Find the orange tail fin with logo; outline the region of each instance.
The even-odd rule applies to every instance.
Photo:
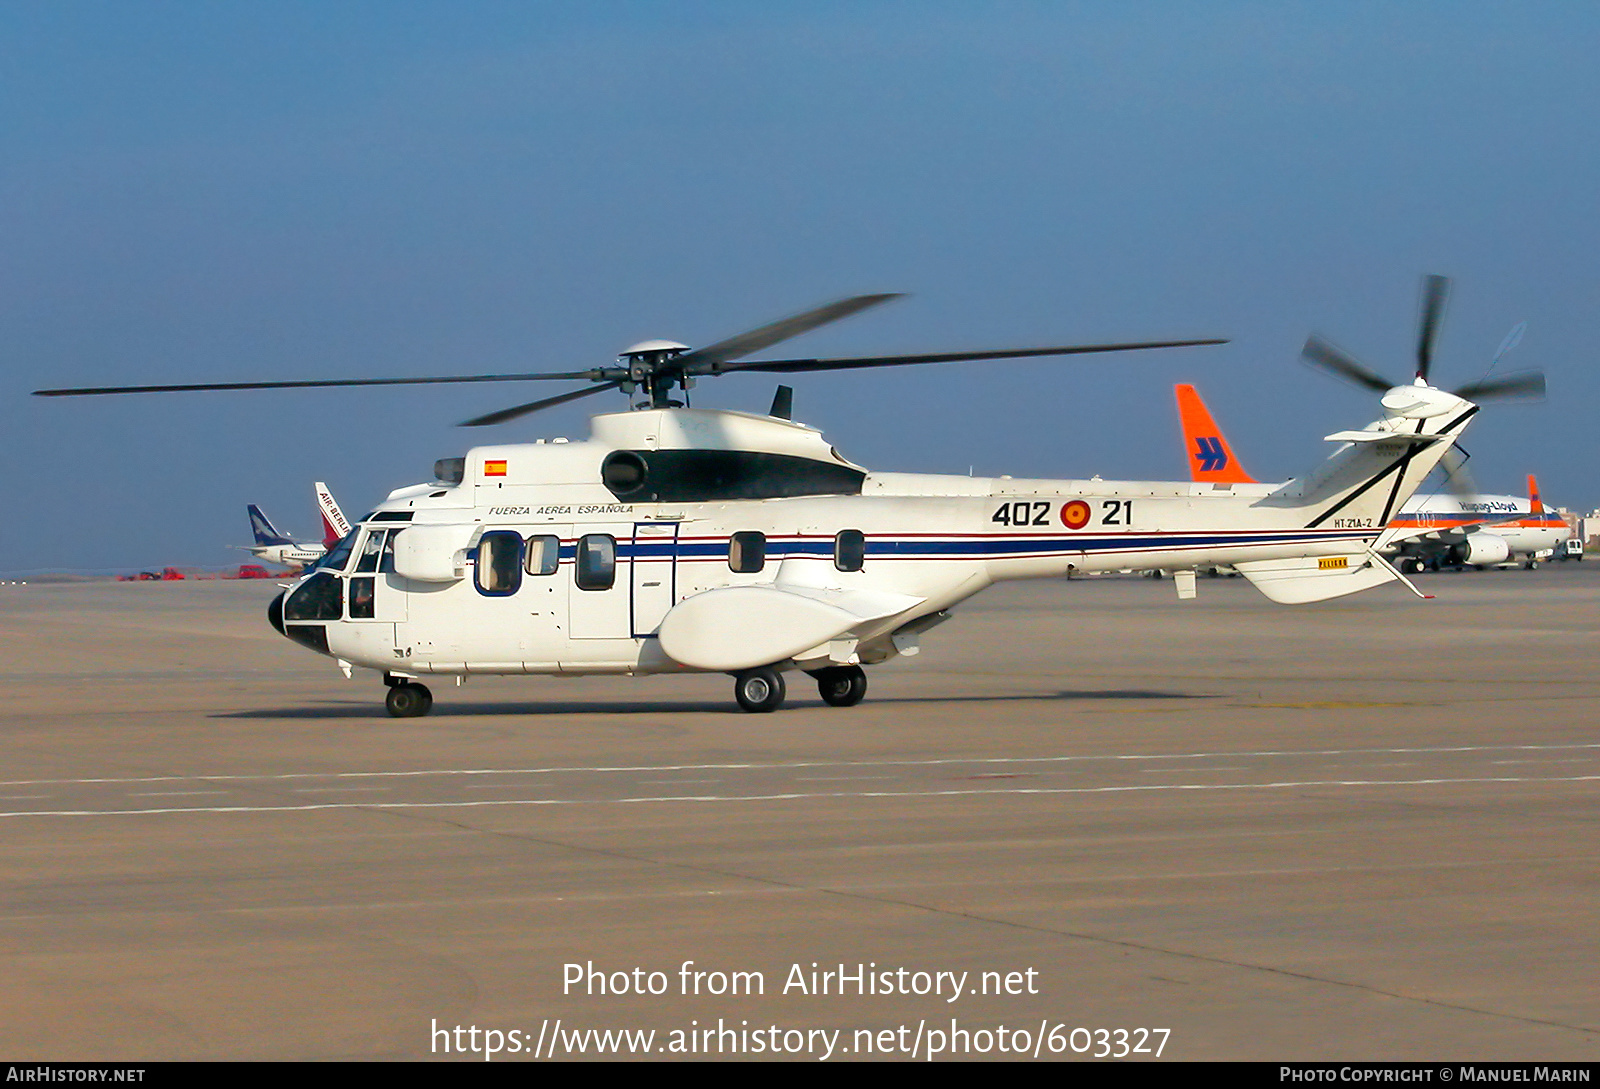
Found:
[[[1194,387],[1186,384],[1177,384],[1175,388],[1184,441],[1192,479],[1197,482],[1218,484],[1255,483],[1255,479],[1245,472]]]

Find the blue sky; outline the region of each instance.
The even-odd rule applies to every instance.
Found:
[[[1184,473],[1170,385],[1198,383],[1252,473],[1275,480],[1305,471],[1326,453],[1320,436],[1373,418],[1372,398],[1299,365],[1299,347],[1314,330],[1396,379],[1410,373],[1420,276],[1440,272],[1455,280],[1435,363],[1441,385],[1477,379],[1513,324],[1530,329],[1501,367],[1544,366],[1552,393],[1546,404],[1490,406],[1466,437],[1483,488],[1514,492],[1535,471],[1549,500],[1586,510],[1600,505],[1591,349],[1600,278],[1597,211],[1600,8],[1592,4],[445,3],[0,3],[0,336],[5,350],[0,425],[11,502],[0,532],[0,572],[237,562],[248,501],[302,534],[316,527],[310,482],[326,479],[352,515],[474,443],[586,433],[588,412],[623,406],[605,395],[490,430],[466,431],[456,421],[556,389],[484,386],[41,401],[26,394],[40,386],[558,370],[597,366],[646,336],[702,343],[850,293],[904,290],[911,297],[798,340],[769,355],[865,354],[1211,335],[1232,336],[1230,346],[1168,354],[918,368],[797,379],[796,413],[858,462],[887,470],[1168,480]],[[696,404],[764,410],[775,380],[745,375],[699,385]]]

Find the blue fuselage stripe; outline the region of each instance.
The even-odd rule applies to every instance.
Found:
[[[1012,557],[1169,550],[1203,548],[1223,548],[1339,541],[1372,536],[1347,532],[1284,531],[1255,533],[1186,533],[1072,537],[1025,537],[929,540],[867,537],[866,553],[869,558],[888,559],[958,558],[963,559],[1000,559]],[[689,559],[724,558],[728,553],[728,541],[619,541],[619,556],[640,559]],[[831,539],[797,541],[768,538],[765,551],[769,561],[791,556],[832,557],[835,548]],[[563,547],[563,558],[570,558],[570,549]]]

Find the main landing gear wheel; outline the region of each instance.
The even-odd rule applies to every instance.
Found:
[[[830,667],[815,671],[812,675],[816,680],[821,698],[830,705],[840,707],[855,705],[863,699],[867,689],[867,678],[860,666]]]
[[[425,716],[430,712],[433,700],[431,693],[425,685],[408,682],[390,686],[386,699],[386,709],[391,716],[399,718]]]
[[[786,690],[784,679],[779,671],[769,666],[748,670],[737,674],[735,678],[735,697],[740,707],[747,712],[762,713],[775,711],[784,701]]]

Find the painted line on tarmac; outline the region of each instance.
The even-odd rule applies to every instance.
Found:
[[[138,784],[170,782],[277,782],[312,779],[379,778],[415,778],[439,776],[535,775],[569,773],[605,773],[836,768],[928,767],[962,765],[1057,764],[1103,761],[1145,761],[1267,757],[1302,757],[1407,754],[1458,754],[1486,752],[1600,751],[1600,743],[1573,743],[1569,744],[1520,744],[1465,746],[1359,748],[1332,750],[1273,750],[1130,754],[1100,754],[1036,757],[960,757],[914,760],[837,760],[776,763],[715,763],[668,765],[564,766],[521,768],[485,768],[388,771],[312,772],[268,774],[198,774],[132,777],[0,780],[0,787],[61,785]]]
[[[658,803],[744,803],[800,800],[928,798],[997,795],[1071,795],[1122,794],[1177,791],[1277,790],[1281,789],[1403,787],[1443,785],[1565,783],[1597,782],[1600,775],[1563,777],[1471,777],[1404,780],[1315,780],[1260,783],[1210,784],[1159,784],[1116,786],[1045,788],[1005,788],[917,791],[801,792],[754,795],[694,795],[633,797],[610,799],[502,799],[442,802],[350,802],[273,806],[233,806],[103,810],[49,810],[0,812],[0,818],[304,812],[323,810],[450,809],[515,806],[611,805]]]

